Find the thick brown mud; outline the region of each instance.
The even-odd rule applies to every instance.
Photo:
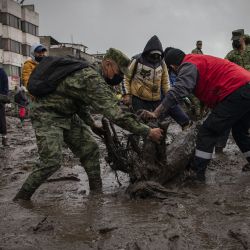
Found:
[[[69,150],[65,149],[64,154],[64,162],[62,168],[37,190],[31,202],[18,204],[11,201],[32,169],[32,165],[38,158],[34,135],[30,122],[26,121],[24,128],[17,128],[18,119],[8,117],[9,128],[10,146],[6,148],[0,147],[0,249],[117,249],[121,250],[172,249],[250,249],[250,172],[242,172],[241,168],[246,162],[232,140],[228,144],[224,155],[215,156],[207,172],[207,181],[205,185],[196,185],[179,181],[171,182],[167,187],[174,192],[170,193],[168,199],[160,200],[151,199],[139,200],[132,200],[125,195],[125,190],[128,185],[128,176],[119,173],[120,187],[117,183],[115,176],[102,158],[102,175],[104,186],[104,193],[100,195],[89,195],[87,176],[77,160],[72,155]],[[180,133],[180,129],[175,125],[171,125],[170,131],[173,135]],[[105,156],[104,145],[100,143],[101,155]]]

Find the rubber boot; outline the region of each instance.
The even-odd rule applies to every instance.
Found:
[[[101,193],[102,191],[102,180],[100,176],[96,175],[97,176],[88,176],[89,182],[89,187],[91,194],[92,192],[97,193]]]
[[[14,198],[13,201],[15,201],[26,200],[24,201],[30,200],[31,197],[33,193],[28,192],[21,188]]]
[[[201,158],[195,156],[194,159],[194,160],[190,167],[191,168],[191,172],[193,172],[191,176],[191,179],[201,182],[205,182],[206,178],[205,176],[207,165],[209,164],[210,160]]]

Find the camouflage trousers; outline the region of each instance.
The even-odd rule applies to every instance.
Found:
[[[91,134],[87,125],[80,119],[71,119],[71,126],[69,130],[50,124],[44,122],[39,124],[36,123],[34,127],[37,141],[38,150],[40,158],[40,163],[36,164],[32,172],[28,177],[19,192],[25,193],[29,198],[41,184],[56,171],[60,168],[62,160],[62,149],[64,142],[65,142],[74,154],[74,155],[78,157],[86,172],[90,182],[90,179],[100,180],[100,175],[99,152],[98,146]]]

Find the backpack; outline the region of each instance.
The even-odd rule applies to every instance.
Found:
[[[130,82],[131,83],[136,73],[138,64],[139,63],[139,59],[142,54],[141,52],[140,54],[138,54],[134,55],[131,59],[131,64],[135,59],[135,63],[133,71],[131,75]],[[161,61],[161,66],[163,66],[163,61]]]
[[[68,76],[79,70],[91,66],[88,62],[84,60],[80,60],[64,57],[66,58],[60,57],[55,57],[49,56],[44,58],[37,66],[30,76],[28,86],[28,90],[32,96],[39,97],[43,97],[55,91],[60,82],[61,82]]]

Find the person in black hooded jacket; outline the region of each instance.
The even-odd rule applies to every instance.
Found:
[[[128,76],[125,76],[124,83],[122,88],[123,96],[123,102],[128,105],[132,104],[133,111],[136,112],[139,110],[145,110],[152,111],[159,105],[166,94],[170,88],[169,76],[167,67],[163,59],[164,55],[162,45],[158,37],[155,35],[150,38],[145,47],[142,53],[134,56],[131,63],[129,67],[129,72]],[[171,109],[165,114],[161,117],[163,118],[169,115],[179,124],[184,128],[189,124],[189,117],[182,110],[179,105],[177,105]]]

